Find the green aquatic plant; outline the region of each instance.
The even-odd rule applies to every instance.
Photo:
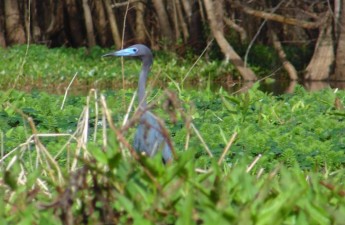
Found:
[[[119,83],[123,78],[122,65],[120,60],[112,60],[111,64],[100,56],[115,49],[103,49],[99,47],[94,47],[88,50],[84,48],[77,49],[69,48],[50,48],[40,45],[30,45],[27,52],[27,47],[19,45],[6,49],[0,49],[0,73],[2,77],[0,82],[0,86],[5,87],[25,87],[29,85],[34,87],[49,88],[52,83],[68,83],[77,72],[77,81],[81,83],[101,84],[108,85],[115,82],[120,87]],[[154,81],[160,80],[169,81],[168,77],[179,82],[185,79],[186,75],[191,80],[207,79],[210,75],[214,80],[214,78],[233,71],[232,65],[221,66],[221,62],[207,62],[203,59],[197,60],[198,69],[193,69],[193,62],[188,61],[175,55],[161,52],[155,52],[155,63],[152,68],[152,76],[149,78]],[[136,81],[137,75],[140,65],[135,62],[131,61],[126,63],[126,68],[125,75],[127,83]]]
[[[158,89],[152,85],[147,97],[154,112],[166,122],[178,157],[173,164],[164,167],[159,156],[151,159],[130,153],[134,130],[132,126],[136,124],[134,109],[128,109],[135,92],[133,88],[98,91],[93,88],[86,97],[68,95],[65,100],[63,96],[39,91],[25,92],[13,89],[0,92],[0,146],[1,150],[0,169],[0,221],[5,224],[95,224],[102,223],[125,224],[196,224],[205,223],[250,224],[271,224],[273,220],[278,224],[342,224],[345,212],[344,166],[345,162],[344,112],[345,92],[326,89],[316,92],[308,92],[298,85],[293,93],[276,96],[262,92],[257,83],[245,93],[233,94],[220,89],[213,92],[210,85],[200,91],[180,84],[191,65],[182,59],[169,60],[169,53],[161,56],[158,52],[150,83],[154,83],[159,77],[169,82],[167,86],[170,91]],[[98,58],[108,50],[96,48],[90,50],[65,48],[53,49],[32,45],[27,56],[22,55],[26,50],[21,46],[0,50],[4,64],[0,64],[0,72],[5,83],[7,78],[12,82],[19,75],[18,58],[27,57],[23,72],[17,82],[27,79],[34,84],[40,82],[47,83],[69,81],[77,71],[84,80],[121,78],[121,64],[118,60],[110,64]],[[192,70],[190,76],[195,77],[201,73],[208,82],[216,75],[219,63],[200,63],[197,71]],[[137,62],[129,65],[125,75],[129,80],[137,78]],[[230,66],[221,69],[231,71]]]
[[[311,93],[298,89],[295,95],[288,94],[279,96],[268,95],[254,88],[247,93],[236,95],[231,95],[223,91],[217,93],[179,90],[179,95],[183,100],[182,105],[212,152],[216,155],[221,154],[231,136],[236,132],[238,135],[230,151],[228,161],[235,161],[241,159],[244,155],[254,157],[260,154],[264,155],[261,161],[265,161],[268,169],[278,162],[286,162],[288,166],[296,163],[303,169],[321,169],[325,166],[336,169],[342,167],[345,161],[344,152],[345,145],[343,135],[344,129],[341,122],[345,119],[341,111],[333,106],[336,98],[343,101],[345,94],[341,91],[335,93],[330,89],[319,92]],[[30,135],[28,124],[19,112],[31,117],[36,125],[39,132],[62,133],[69,133],[77,126],[86,98],[80,97],[68,97],[63,110],[60,109],[63,97],[35,92],[28,94],[21,92],[12,91],[3,93],[2,103],[3,107],[0,114],[1,131],[6,135],[2,146],[9,151]],[[125,91],[105,92],[113,113],[113,120],[117,123],[121,123],[125,115],[134,90],[129,89]],[[186,144],[186,137],[189,132],[182,117],[178,116],[173,123],[168,113],[158,108],[154,111],[167,122],[174,142],[178,149],[182,150]],[[189,139],[189,146],[197,151],[196,158],[201,157],[206,154],[205,147],[196,135],[191,135]],[[153,88],[148,97],[149,101],[158,101],[158,105],[163,104],[165,100],[158,98],[163,92]],[[95,108],[90,108],[90,122],[95,123],[97,119]],[[90,126],[90,135],[95,131],[94,126]],[[129,132],[129,137],[133,138],[133,133]]]
[[[345,94],[328,89],[317,93],[309,93],[299,89],[294,95],[271,96],[253,88],[247,94],[231,95],[223,91],[214,94],[184,91],[180,94],[191,102],[179,102],[185,110],[177,112],[177,122],[170,121],[173,112],[156,108],[157,114],[166,119],[179,158],[171,165],[166,167],[161,163],[160,156],[150,159],[143,157],[128,157],[133,130],[121,129],[122,119],[127,109],[117,102],[131,101],[131,91],[104,92],[109,106],[93,94],[86,98],[69,96],[61,111],[62,97],[36,92],[29,94],[16,91],[3,92],[1,100],[1,123],[7,125],[1,129],[5,135],[2,145],[7,154],[1,159],[3,179],[0,183],[1,204],[5,210],[0,213],[1,220],[10,223],[30,223],[34,221],[47,224],[86,223],[208,223],[241,223],[269,224],[271,220],[286,223],[293,221],[300,223],[341,223],[344,212],[343,185],[339,180],[343,179],[344,153],[343,125],[339,122],[344,118],[339,110],[334,107],[332,102],[337,98],[344,102]],[[176,99],[162,98],[163,93],[153,89],[149,98],[157,104],[176,104]],[[230,137],[237,133],[228,153],[221,159]],[[184,118],[190,115],[192,126],[186,127]],[[212,152],[212,158],[205,150],[200,137]]]

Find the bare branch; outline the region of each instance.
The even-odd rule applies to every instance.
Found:
[[[323,24],[325,23],[325,18],[323,17],[319,17],[318,21],[314,22],[307,21],[295,19],[296,18],[287,17],[280,15],[272,13],[268,13],[263,11],[256,10],[249,7],[241,4],[238,0],[234,0],[235,4],[236,7],[241,9],[244,13],[257,17],[277,22],[300,27],[307,29],[314,29],[318,28]]]

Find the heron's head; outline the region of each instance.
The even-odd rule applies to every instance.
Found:
[[[136,44],[124,49],[117,51],[113,52],[103,55],[103,57],[110,56],[114,56],[133,57],[138,57],[145,63],[147,63],[152,64],[152,60],[153,58],[151,50],[146,46],[141,44]]]

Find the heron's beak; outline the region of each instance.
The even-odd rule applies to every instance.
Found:
[[[132,56],[136,53],[137,49],[133,48],[127,48],[125,49],[124,49],[117,51],[106,54],[101,57],[114,56]]]
[[[114,53],[114,52],[110,53],[109,53],[102,55],[102,57],[115,56]]]

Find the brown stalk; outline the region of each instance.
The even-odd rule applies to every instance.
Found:
[[[127,148],[130,152],[132,156],[135,160],[139,162],[147,176],[153,181],[158,190],[162,190],[162,188],[154,176],[145,166],[140,159],[139,155],[136,152],[133,148],[128,142],[121,131],[121,130],[116,128],[112,119],[106,103],[105,98],[102,94],[100,100],[104,110],[104,112],[109,123],[109,126],[114,133],[115,133],[117,140]],[[122,151],[122,149],[119,150]]]
[[[16,108],[13,107],[10,103],[6,103],[7,106],[14,108],[15,111],[28,121],[30,127],[33,135],[31,136],[34,141],[37,150],[37,154],[40,160],[40,154],[41,153],[43,153],[43,158],[44,156],[47,163],[46,165],[50,168],[51,164],[55,167],[58,174],[58,180],[62,183],[64,183],[63,177],[60,168],[57,163],[54,159],[50,154],[49,152],[41,142],[39,138],[37,130],[32,118],[28,116],[20,110]],[[50,174],[51,178],[55,181],[54,175],[50,172],[46,170],[43,170],[49,174]],[[43,161],[39,160],[41,161],[43,165]]]
[[[234,141],[237,135],[237,132],[235,132],[231,137],[223,151],[222,155],[221,156],[218,161],[218,164],[219,166],[224,159],[227,153]]]
[[[335,191],[337,189],[334,185],[327,183],[323,181],[318,182],[323,186],[332,191]],[[344,197],[345,195],[345,190],[338,190],[337,194],[341,196],[342,197]]]
[[[249,173],[259,160],[262,156],[262,154],[259,154],[254,160],[248,167],[246,171],[248,173]]]
[[[213,155],[211,151],[202,137],[200,133],[196,127],[195,127],[193,123],[191,123],[191,126],[197,136],[201,142],[203,144],[204,148],[210,157],[213,158]]]

